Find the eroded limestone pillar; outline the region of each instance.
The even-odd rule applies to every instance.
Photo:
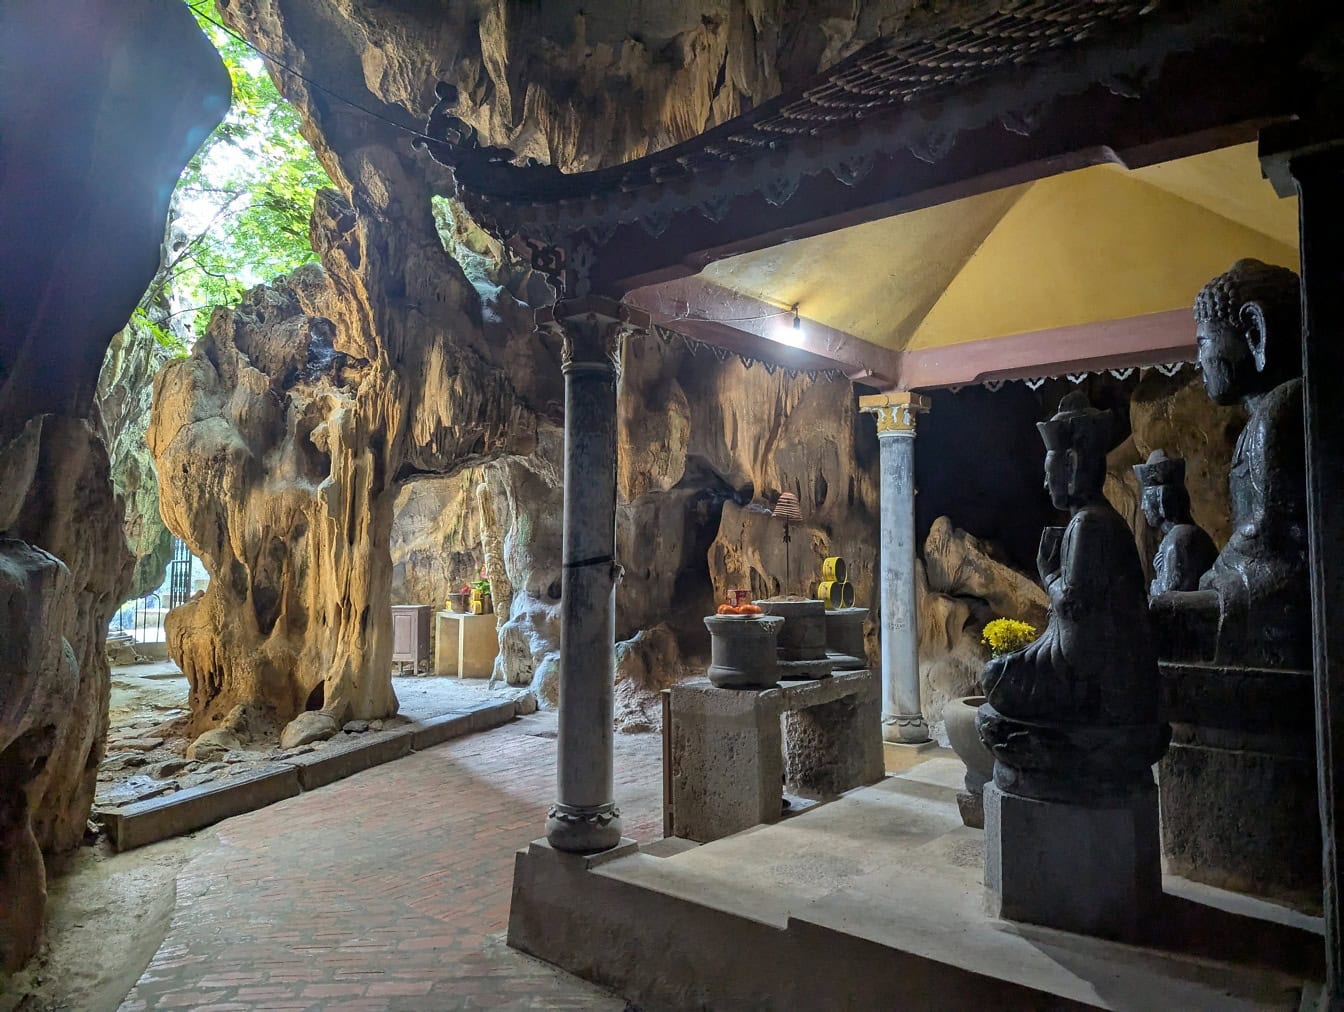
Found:
[[[558,753],[557,763],[558,797],[547,818],[547,838],[554,848],[574,852],[594,852],[615,846],[621,838],[621,821],[613,799],[613,709],[615,586],[620,573],[615,558],[617,432],[616,397],[621,339],[629,331],[647,326],[647,315],[604,297],[587,296],[538,310],[538,327],[562,338],[562,365],[566,386]]]
[[[929,741],[928,728],[921,710],[915,570],[915,526],[914,447],[917,415],[929,409],[929,399],[919,394],[898,391],[859,397],[860,411],[875,414],[880,448],[880,574],[882,713],[883,741],[904,744],[919,744]]]

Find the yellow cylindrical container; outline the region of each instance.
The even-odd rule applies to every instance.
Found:
[[[831,557],[824,559],[822,567],[822,581],[839,584],[844,584],[847,580],[847,567],[844,559],[840,557]]]
[[[842,599],[841,607],[846,608],[850,608],[854,606],[854,593],[853,584],[846,582],[841,585]]]
[[[827,609],[837,608],[842,606],[844,584],[831,580],[826,580],[819,583],[817,587],[817,597],[823,601]]]

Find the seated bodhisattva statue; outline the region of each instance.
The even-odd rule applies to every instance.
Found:
[[[1229,477],[1233,533],[1196,591],[1171,591],[1152,598],[1151,613],[1162,659],[1269,668],[1305,669],[1311,666],[1311,611],[1307,569],[1304,431],[1301,374],[1299,282],[1294,271],[1245,258],[1201,289],[1195,304],[1199,361],[1207,394],[1218,404],[1244,403],[1250,417],[1235,446]]]
[[[1046,447],[1045,480],[1054,505],[1071,513],[1066,528],[1048,527],[1042,534],[1037,566],[1051,602],[1047,627],[1039,639],[1021,651],[989,661],[982,676],[988,700],[977,711],[976,730],[995,759],[993,783],[985,786],[985,886],[994,916],[1106,937],[1138,941],[1151,926],[1162,901],[1158,798],[1150,766],[1164,755],[1172,732],[1161,719],[1160,673],[1150,634],[1144,572],[1131,529],[1103,495],[1111,415],[1093,408],[1082,392],[1065,396],[1052,420],[1038,425]]]
[[[1130,527],[1103,495],[1110,430],[1110,415],[1092,408],[1083,392],[1065,396],[1055,417],[1038,426],[1046,447],[1045,481],[1054,505],[1072,513],[1066,528],[1046,528],[1041,540],[1037,566],[1050,600],[1049,624],[1040,638],[1023,650],[989,661],[982,676],[988,702],[977,719],[982,738],[998,758],[994,780],[1005,791],[1047,797],[1062,783],[1142,780],[1166,747],[1168,731],[1159,722],[1159,674],[1150,636],[1144,573]],[[1121,730],[1114,741],[1106,729]]]
[[[1161,532],[1162,538],[1153,560],[1155,575],[1149,589],[1150,596],[1172,591],[1190,591],[1198,589],[1200,579],[1217,558],[1217,549],[1210,535],[1195,523],[1191,515],[1190,499],[1185,483],[1185,460],[1178,458],[1169,458],[1162,449],[1155,449],[1145,463],[1133,467],[1142,489],[1142,508],[1148,525]]]

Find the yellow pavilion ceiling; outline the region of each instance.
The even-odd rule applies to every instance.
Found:
[[[1241,257],[1251,256],[1290,267],[1297,265],[1296,200],[1280,200],[1261,175],[1252,143],[1131,171],[1115,165],[1096,166],[719,261],[704,269],[706,280],[782,307],[798,304],[800,315],[889,349],[915,350],[1189,308],[1203,283]]]

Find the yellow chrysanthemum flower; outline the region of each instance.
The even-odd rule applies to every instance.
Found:
[[[1035,640],[1038,635],[1036,628],[1029,623],[1005,618],[1000,618],[987,623],[982,633],[982,643],[989,648],[993,657],[1014,652],[1026,646]]]

